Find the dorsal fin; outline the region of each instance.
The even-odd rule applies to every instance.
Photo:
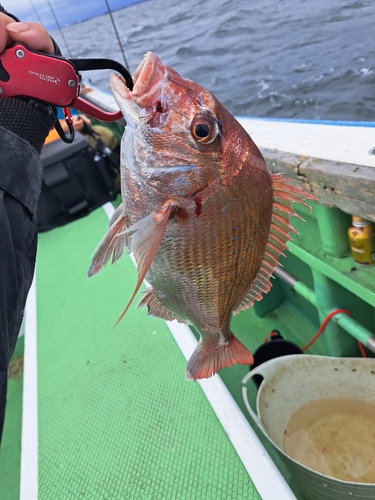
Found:
[[[289,184],[293,179],[283,178],[283,174],[272,174],[273,192],[274,199],[270,232],[268,241],[260,268],[245,297],[239,306],[234,312],[235,314],[252,306],[255,300],[260,301],[263,293],[268,293],[272,285],[270,280],[276,268],[281,265],[279,262],[279,257],[284,255],[283,250],[287,249],[287,242],[293,239],[289,233],[299,234],[290,224],[290,218],[293,216],[303,220],[293,209],[293,201],[307,207],[311,213],[311,207],[302,200],[307,199],[313,201],[317,201],[316,197],[300,188]]]

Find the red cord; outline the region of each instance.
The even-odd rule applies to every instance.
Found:
[[[337,309],[328,314],[321,325],[318,331],[310,341],[302,348],[302,352],[306,350],[317,340],[324,330],[331,318],[337,314],[342,313],[349,315],[347,316],[351,316],[350,312],[344,309]],[[366,358],[367,356],[363,344],[358,340],[358,344],[362,357]],[[265,337],[264,342],[270,341],[272,337],[277,334],[272,331]]]
[[[358,340],[358,344],[362,357],[365,358],[367,357],[363,344],[359,341]]]
[[[350,312],[344,309],[337,309],[328,314],[326,318],[325,318],[318,331],[308,344],[302,348],[302,351],[304,351],[310,347],[318,338],[322,333],[327,325],[330,319],[335,315],[339,313],[343,313],[348,315],[351,316]],[[359,346],[361,353],[363,357],[366,357],[366,354],[363,345],[358,341]]]
[[[273,337],[277,336],[278,334],[276,332],[272,331],[264,338],[264,343],[269,342],[272,338]]]

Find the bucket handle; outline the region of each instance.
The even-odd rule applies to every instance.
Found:
[[[242,390],[243,399],[246,407],[250,415],[255,422],[262,431],[265,432],[265,430],[260,419],[257,414],[252,409],[249,403],[247,395],[247,389],[246,385],[249,380],[250,379],[254,376],[256,375],[260,375],[264,377],[264,375],[260,370],[256,368],[248,373],[243,379],[242,382],[243,385]]]

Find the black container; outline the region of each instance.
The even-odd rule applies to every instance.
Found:
[[[287,355],[296,354],[303,354],[302,349],[292,342],[283,339],[283,338],[278,330],[273,330],[269,336],[269,340],[260,346],[253,354],[254,362],[250,367],[250,371],[259,366],[263,363],[271,359]],[[259,387],[263,380],[262,375],[255,375],[252,379],[256,386]]]
[[[114,200],[117,196],[111,162],[105,155],[101,154],[89,147],[88,140],[81,134],[76,132],[73,144],[67,144],[60,140],[49,143],[42,148],[41,161],[44,168],[43,182],[37,211],[39,232],[47,231],[55,227],[63,225],[84,216],[105,203]]]

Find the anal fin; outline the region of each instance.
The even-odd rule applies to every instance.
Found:
[[[137,306],[142,308],[147,306],[148,310],[148,315],[154,316],[163,319],[167,321],[171,321],[176,320],[181,323],[185,323],[185,321],[179,316],[170,310],[161,303],[155,294],[153,287],[149,287],[145,292],[143,297],[140,301]]]
[[[186,370],[186,375],[188,379],[193,380],[205,378],[209,378],[223,368],[231,366],[234,364],[242,364],[251,365],[253,362],[253,356],[243,344],[233,335],[226,344],[215,346],[211,344],[207,344],[200,342],[188,362]]]

